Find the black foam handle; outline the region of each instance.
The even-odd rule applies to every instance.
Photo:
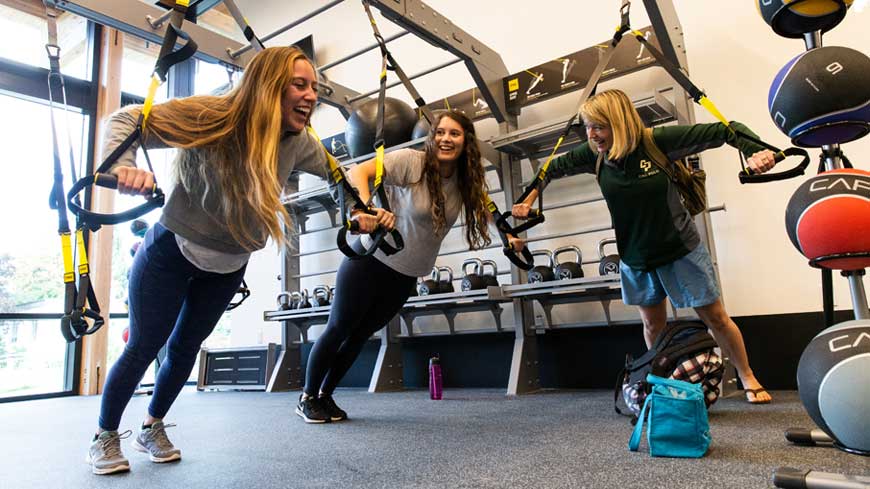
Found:
[[[807,151],[801,148],[792,147],[775,153],[774,160],[778,163],[784,161],[786,157],[799,156],[803,159],[798,165],[793,168],[776,173],[769,173],[761,174],[753,173],[751,169],[747,168],[739,173],[739,180],[741,184],[752,183],[761,183],[789,179],[803,175],[810,162],[810,157]]]
[[[534,266],[534,258],[529,249],[525,248],[520,252],[518,253],[512,248],[505,246],[503,250],[504,255],[514,264],[519,268],[526,271],[531,270]]]

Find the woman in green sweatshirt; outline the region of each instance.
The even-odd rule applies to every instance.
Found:
[[[724,308],[709,252],[701,240],[692,217],[684,206],[679,192],[667,175],[654,163],[642,144],[644,125],[627,95],[620,90],[607,90],[593,96],[582,105],[580,112],[586,128],[588,141],[550,162],[547,180],[580,173],[597,173],[600,188],[610,211],[617,241],[624,304],[637,305],[644,325],[644,338],[649,348],[667,323],[667,297],[679,308],[692,307],[713,333],[717,341],[734,363],[750,403],[767,403],[772,399],[756,378],[750,366],[741,333]],[[746,155],[749,167],[756,173],[762,173],[774,167],[774,153],[744,138],[739,138],[723,123],[657,127],[651,132],[655,144],[669,159],[673,160],[727,143]],[[527,217],[532,203],[537,199],[538,191],[532,191],[525,201],[513,206],[512,213],[517,218]],[[735,122],[730,125],[737,131],[753,134],[744,125]]]

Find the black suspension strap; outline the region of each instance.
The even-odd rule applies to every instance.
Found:
[[[48,30],[48,42],[45,47],[49,60],[48,86],[54,170],[53,184],[48,205],[58,213],[58,233],[61,239],[61,247],[64,270],[63,274],[64,288],[64,311],[61,320],[61,333],[67,342],[74,342],[83,336],[95,333],[104,323],[89,276],[89,267],[82,229],[76,229],[76,241],[77,247],[74,253],[63,185],[63,173],[57,135],[57,129],[54,115],[56,91],[61,94],[61,102],[66,120],[66,129],[69,151],[70,178],[73,183],[76,179],[76,168],[71,135],[69,129],[68,110],[64,79],[60,69],[60,47],[58,43],[56,22],[59,12],[46,0],[44,4]],[[78,260],[78,284],[75,266],[77,254]],[[90,319],[93,323],[89,325],[86,319]]]
[[[728,128],[735,137],[747,139],[768,149],[775,153],[774,158],[776,162],[782,161],[787,157],[796,156],[801,157],[801,161],[795,167],[775,173],[754,174],[746,165],[742,152],[738,151],[740,158],[742,170],[739,174],[739,182],[744,183],[760,183],[783,180],[803,175],[810,162],[810,158],[808,152],[802,148],[792,147],[782,150],[742,131],[735,129],[702,90],[696,86],[680,68],[673,63],[656,48],[638,31],[632,29],[631,33],[650,53],[665,70],[692,98],[695,102],[703,107]]]
[[[256,52],[262,51],[265,47],[259,38],[255,34],[253,30],[248,23],[247,20],[232,0],[223,0],[224,5],[230,13],[248,41]],[[230,54],[231,50],[227,47],[227,53]]]
[[[516,227],[512,227],[506,220],[510,213],[505,214],[500,211],[497,206],[487,194],[485,202],[487,210],[491,213],[503,245],[502,252],[513,264],[524,270],[530,270],[534,265],[534,258],[529,250],[526,246],[520,253],[515,249],[509,240],[509,236],[514,236],[528,229],[539,222],[532,219]]]
[[[117,189],[118,181],[116,176],[105,173],[112,165],[142,134],[157,88],[166,79],[166,74],[171,66],[187,59],[196,51],[196,44],[180,29],[187,9],[188,0],[178,0],[173,11],[172,25],[168,26],[154,72],[150,89],[135,129],[100,166],[95,173],[78,180],[76,178],[71,145],[70,150],[71,179],[74,183],[68,193],[64,196],[63,178],[57,145],[56,130],[52,111],[52,127],[55,175],[50,204],[58,213],[64,268],[65,297],[64,302],[64,314],[61,321],[61,331],[67,342],[74,342],[83,336],[96,332],[104,323],[89,274],[89,265],[84,238],[85,230],[95,231],[105,224],[111,225],[134,219],[164,204],[164,193],[155,185],[149,198],[144,204],[118,214],[100,214],[85,209],[79,196],[80,191],[93,185]],[[50,70],[48,78],[50,105],[54,108],[54,90],[59,89],[63,95],[63,102],[66,107],[66,96],[59,62],[60,48],[57,42],[56,11],[48,0],[44,0],[48,23],[49,41],[46,47],[49,58]],[[73,246],[67,213],[68,208],[76,217],[75,257],[73,253]],[[177,51],[172,51],[178,38],[188,41]],[[147,153],[142,145],[149,167],[153,173]],[[87,318],[93,321],[89,328]],[[76,271],[79,279],[76,284]],[[75,271],[76,260],[79,265]]]
[[[79,224],[95,232],[103,225],[113,225],[137,218],[164,204],[165,197],[162,191],[157,185],[156,180],[151,192],[144,203],[121,213],[109,214],[96,213],[79,206],[77,196],[79,192],[93,185],[113,189],[117,188],[118,180],[116,176],[107,173],[120,156],[126,152],[133,143],[138,140],[143,151],[149,170],[153,174],[153,168],[144,143],[144,132],[157,90],[166,79],[168,72],[171,67],[188,59],[197,51],[197,44],[181,29],[190,0],[176,0],[151,79],[151,83],[135,129],[102,163],[93,174],[83,178],[76,182],[68,193],[68,204],[71,210],[77,217]],[[185,42],[180,49],[174,50],[175,44],[180,39]]]
[[[434,120],[433,114],[427,106],[426,102],[415,88],[408,77],[387,48],[386,42],[380,33],[378,27],[367,0],[361,0],[373,30],[373,34],[379,47],[382,56],[387,69],[394,71],[406,89],[413,99],[419,110],[429,123],[432,124]],[[385,73],[384,75],[383,84],[381,90],[385,90]]]
[[[340,251],[349,258],[354,259],[372,255],[379,247],[386,254],[393,254],[405,246],[400,233],[395,229],[389,232],[381,228],[370,234],[373,243],[362,253],[358,253],[347,243],[347,232],[358,233],[360,229],[358,221],[352,220],[352,211],[357,210],[370,215],[376,215],[370,204],[362,200],[357,190],[350,182],[343,168],[321,143],[322,148],[328,162],[330,179],[337,192],[339,211],[342,218],[342,224],[337,234],[336,243]],[[391,235],[397,246],[384,245],[387,234]],[[310,125],[306,129],[317,141],[321,141],[315,130]],[[376,179],[380,180],[383,169],[382,163],[379,169],[376,165]]]
[[[523,203],[534,190],[538,191],[538,208],[529,211],[529,221],[512,229],[519,230],[527,230],[544,221],[543,206],[543,191],[546,184],[546,176],[550,165],[564,140],[568,136],[579,116],[580,109],[587,99],[594,93],[603,72],[609,63],[618,45],[626,32],[630,31],[629,23],[630,13],[630,0],[623,0],[620,9],[620,21],[611,40],[600,53],[599,61],[586,84],[577,104],[577,109],[566,124],[547,160],[540,167],[534,178],[515,202],[515,204]],[[497,221],[497,226],[508,226],[506,220],[511,213],[503,213]]]

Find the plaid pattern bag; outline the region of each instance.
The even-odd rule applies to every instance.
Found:
[[[705,352],[700,352],[680,362],[668,378],[676,380],[680,380],[696,384],[700,383],[704,394],[705,405],[708,409],[718,398],[720,394],[720,386],[723,377],[724,367],[721,358],[714,351],[710,350]],[[638,415],[647,396],[645,379],[630,383],[624,383],[622,387],[623,399],[626,405],[633,414]]]
[[[660,377],[700,384],[704,394],[707,409],[719,398],[724,369],[722,360],[714,351],[716,344],[703,325],[695,323],[673,323],[666,328],[646,354],[636,359],[628,355],[624,369],[619,376],[614,394],[615,412],[622,414],[616,402],[620,391],[624,402],[629,411],[635,415],[639,414],[650,388],[646,380],[647,373],[652,373]]]

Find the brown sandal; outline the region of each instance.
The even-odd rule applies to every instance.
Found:
[[[767,393],[765,388],[757,388],[755,389],[744,389],[744,393],[746,397],[746,401],[751,404],[768,404],[772,401],[770,399],[764,400],[758,400],[758,394],[763,392]],[[749,394],[752,394],[752,398],[750,398]]]

